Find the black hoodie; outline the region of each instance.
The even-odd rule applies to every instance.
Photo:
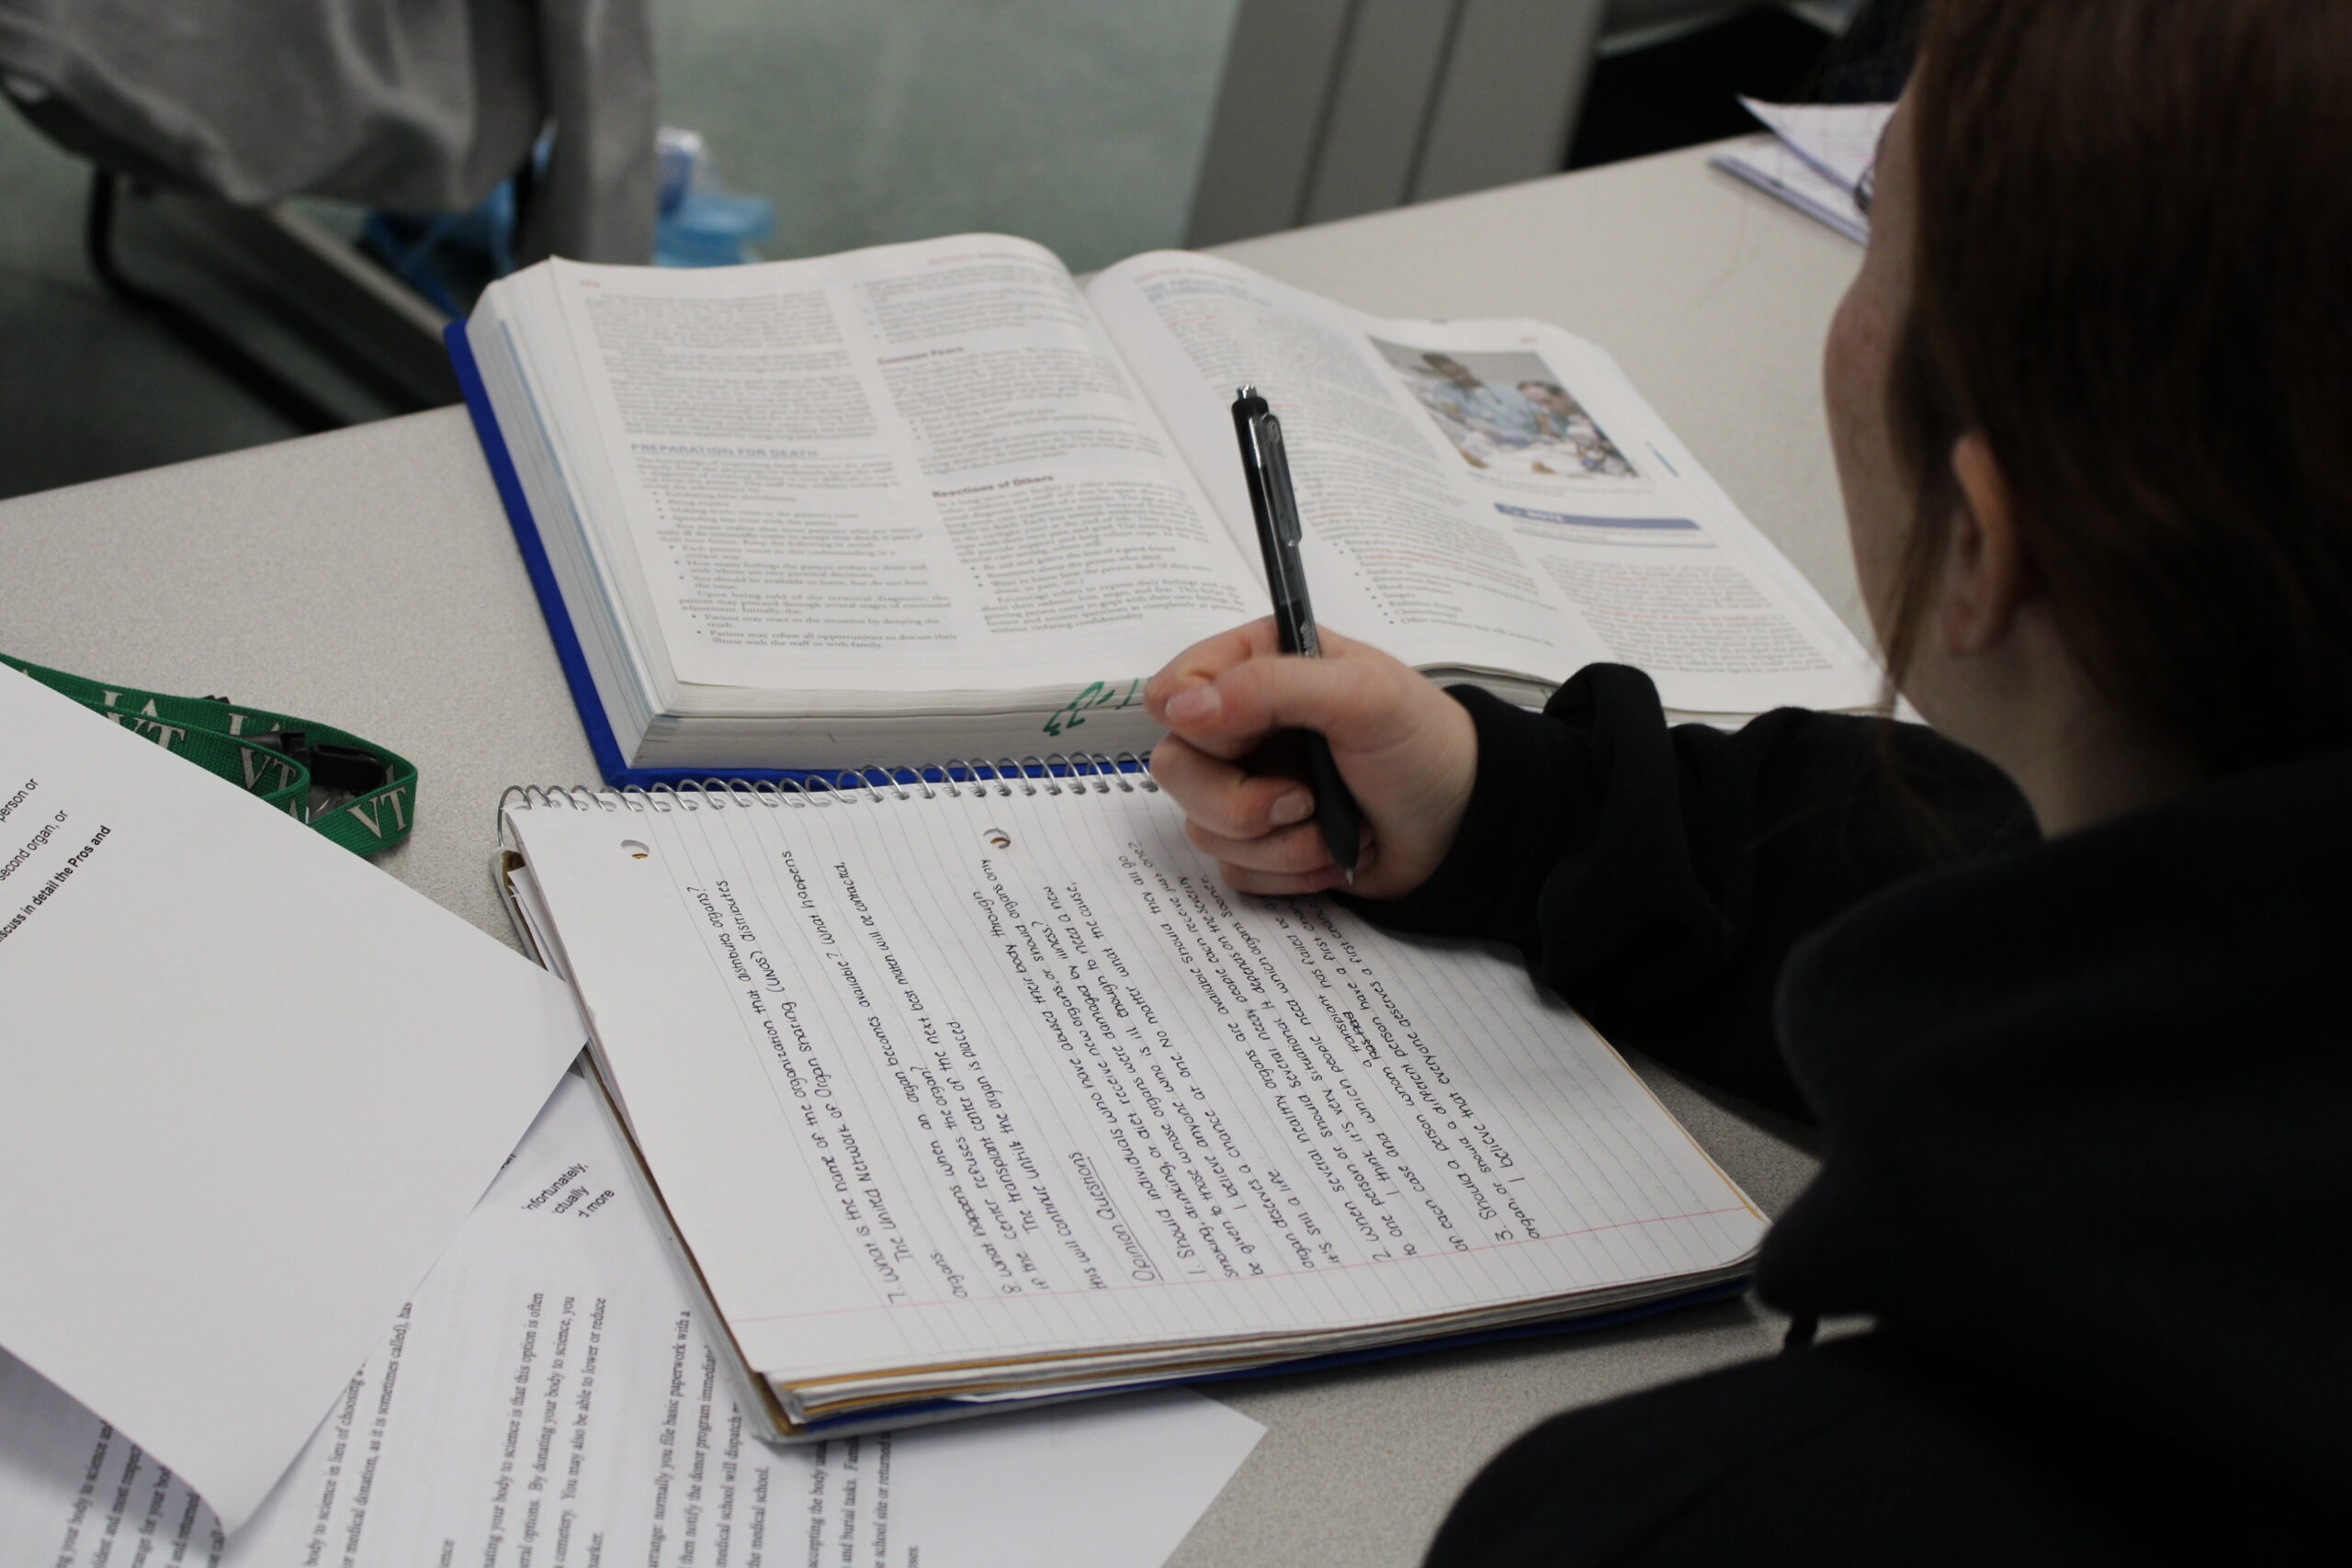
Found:
[[[1408,899],[1355,906],[1390,928],[1482,936],[1517,945],[1532,971],[1615,1039],[1821,1129],[1820,1174],[1770,1234],[1758,1265],[1758,1293],[1794,1315],[1870,1314],[1876,1330],[1852,1342],[1541,1428],[1476,1485],[1431,1559],[1450,1563],[1707,1561],[1660,1545],[1668,1537],[1761,1545],[1779,1519],[1836,1518],[1849,1541],[1810,1537],[1814,1561],[1940,1561],[1907,1538],[1951,1485],[1973,1496],[1983,1531],[1955,1560],[2029,1533],[2057,1561],[2093,1561],[2080,1532],[2111,1536],[2120,1560],[2158,1560],[2199,1543],[2291,1539],[2352,1485],[2352,753],[2236,776],[2053,841],[2041,841],[2021,796],[1984,761],[1917,728],[1784,709],[1733,733],[1667,726],[1646,677],[1596,665],[1559,690],[1541,717],[1460,690],[1480,736],[1479,782],[1446,863]],[[1579,1517],[1574,1502],[1519,1495],[1577,1467],[1577,1444],[1643,1452],[1645,1410],[1671,1426],[1676,1479],[1638,1506],[1613,1483],[1602,1509],[1664,1509],[1652,1519]],[[1740,1473],[1770,1468],[1769,1500],[1741,1506]]]

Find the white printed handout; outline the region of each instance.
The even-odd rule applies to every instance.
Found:
[[[700,1320],[663,1253],[594,1089],[569,1076],[460,1235],[334,1404],[293,1468],[244,1529],[224,1543],[212,1513],[170,1471],[13,1359],[0,1355],[0,1562],[53,1568],[429,1568],[458,1563],[517,1568],[779,1568],[815,1562],[864,1568],[1157,1568],[1215,1497],[1261,1434],[1259,1426],[1216,1403],[1182,1390],[907,1433],[775,1450],[751,1437]]]
[[[584,1038],[566,990],[518,955],[343,848],[136,733],[162,721],[133,712],[113,723],[16,672],[0,669],[0,1346],[96,1410],[199,1488],[233,1531],[292,1461],[331,1398],[459,1226]]]

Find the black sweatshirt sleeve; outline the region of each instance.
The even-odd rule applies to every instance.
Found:
[[[1427,884],[1399,901],[1349,900],[1369,918],[1394,930],[1487,938],[1518,947],[1533,976],[1583,1011],[1604,1033],[1772,1109],[1811,1120],[1771,1038],[1771,998],[1784,956],[1797,942],[1875,890],[1927,866],[2036,838],[2030,812],[2009,781],[1985,761],[1920,727],[1783,708],[1728,733],[1698,724],[1668,729],[1652,682],[1629,667],[1593,665],[1559,688],[1539,716],[1466,686],[1451,691],[1473,716],[1481,750],[1472,800],[1454,846]]]

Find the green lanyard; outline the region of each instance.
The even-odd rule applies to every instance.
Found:
[[[213,697],[177,696],[113,686],[0,654],[0,661],[239,786],[312,827],[331,841],[366,856],[392,847],[409,836],[413,822],[416,769],[403,758],[339,728]],[[329,792],[330,799],[313,807],[313,791]]]

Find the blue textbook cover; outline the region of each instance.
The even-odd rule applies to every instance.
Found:
[[[614,786],[674,785],[706,778],[708,771],[634,769],[628,766],[610,725],[495,413],[461,319],[444,328],[445,342],[481,447],[542,611],[601,776]],[[790,770],[733,771],[733,776],[775,781],[803,776]]]

